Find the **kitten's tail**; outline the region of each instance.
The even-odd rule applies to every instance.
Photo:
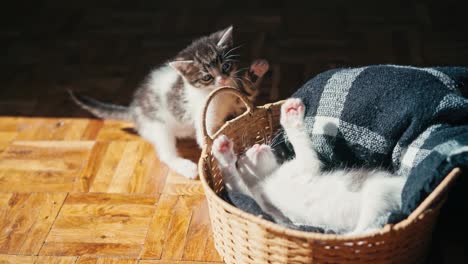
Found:
[[[73,91],[69,90],[68,91],[73,101],[78,105],[84,109],[88,111],[97,117],[104,119],[111,119],[127,121],[133,121],[131,114],[128,107],[107,103],[101,102],[92,98],[73,93]]]

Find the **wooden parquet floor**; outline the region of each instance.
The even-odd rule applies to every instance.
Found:
[[[41,263],[118,264],[129,263],[151,264],[164,263],[168,264],[223,263],[213,246],[207,205],[200,182],[186,179],[174,173],[158,160],[151,144],[131,132],[132,125],[128,123],[87,119],[56,119],[0,117],[0,263]],[[185,157],[196,160],[200,152],[195,142],[186,141],[179,143],[179,150]]]

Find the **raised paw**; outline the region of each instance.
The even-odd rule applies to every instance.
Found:
[[[262,59],[258,59],[254,61],[253,61],[250,67],[250,71],[259,78],[263,77],[263,75],[267,72],[269,68],[269,64],[267,60]]]
[[[218,161],[220,165],[225,167],[236,163],[236,157],[233,148],[233,143],[228,137],[224,135],[219,135],[214,141],[212,147],[212,152],[214,156]]]
[[[281,125],[285,128],[292,127],[298,127],[303,125],[303,122],[305,107],[302,102],[301,99],[296,98],[292,98],[287,100],[286,100],[281,107],[281,114],[280,121]]]

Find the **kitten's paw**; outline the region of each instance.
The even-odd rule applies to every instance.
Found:
[[[250,67],[250,71],[254,73],[258,78],[263,77],[263,75],[267,72],[269,68],[269,64],[267,60],[262,59],[258,59],[254,61],[253,62]]]
[[[197,165],[193,162],[187,159],[179,158],[170,162],[171,169],[172,169],[179,174],[187,178],[192,179],[196,179],[198,175]]]
[[[280,121],[281,125],[285,128],[290,127],[298,127],[303,125],[303,121],[305,109],[305,107],[302,102],[301,99],[296,98],[293,98],[286,100],[281,107],[281,112]]]
[[[218,161],[221,166],[227,166],[236,162],[236,157],[233,148],[233,143],[228,137],[224,135],[219,135],[214,141],[212,147],[212,152],[215,157]]]
[[[220,135],[214,140],[213,145],[213,150],[222,154],[228,153],[228,152],[233,150],[233,143],[228,137],[224,135]]]

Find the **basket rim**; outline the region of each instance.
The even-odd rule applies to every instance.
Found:
[[[245,219],[272,231],[283,235],[301,238],[309,240],[344,241],[357,240],[362,241],[363,239],[383,236],[406,228],[414,222],[414,220],[422,218],[427,214],[433,211],[431,207],[437,197],[452,185],[462,172],[459,167],[453,168],[439,184],[423,201],[408,217],[395,224],[386,224],[383,228],[369,233],[356,235],[325,234],[291,229],[264,219],[244,211],[227,202],[217,195],[208,183],[204,169],[205,162],[209,156],[207,152],[208,150],[208,145],[206,142],[203,146],[200,158],[198,164],[199,176],[206,195],[214,198],[216,202],[220,204],[223,209],[234,215]],[[223,132],[225,128],[233,125],[240,120],[253,113],[246,112],[245,113],[227,122],[212,136],[214,138]],[[270,103],[263,106],[254,107],[254,112],[260,110],[264,110],[269,108],[273,105],[281,104],[285,101],[279,101],[274,103]]]

